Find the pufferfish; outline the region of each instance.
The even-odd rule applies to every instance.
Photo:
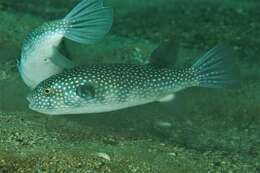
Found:
[[[70,114],[77,114],[96,113],[112,111],[153,102],[165,102],[174,99],[174,93],[187,88],[192,87],[224,88],[238,85],[237,69],[229,49],[223,45],[218,45],[200,57],[193,64],[188,67],[179,68],[171,64],[169,60],[171,53],[167,53],[165,47],[160,47],[153,52],[150,58],[150,63],[144,64],[95,64],[77,67],[65,70],[41,82],[26,98],[30,103],[29,108],[38,112],[51,115]]]
[[[101,39],[111,28],[113,19],[112,8],[103,6],[103,0],[83,0],[73,8],[64,18],[46,23],[32,31],[24,40],[20,58],[18,58],[17,63],[18,69],[21,77],[27,86],[31,89],[35,88],[40,82],[55,74],[59,73],[65,69],[73,68],[75,64],[60,53],[58,49],[61,41],[65,38],[83,44],[92,44]]]

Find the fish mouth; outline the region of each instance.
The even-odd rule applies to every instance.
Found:
[[[33,106],[35,105],[31,103],[28,105],[29,109],[37,111],[34,109],[37,109]]]
[[[39,109],[36,108],[35,104],[31,103],[28,105],[29,109],[30,109],[34,111],[39,112]]]
[[[28,109],[35,110],[34,105],[32,101],[32,98],[30,94],[29,95],[28,94],[26,98],[29,103],[28,107],[30,108]]]
[[[27,95],[27,99],[29,102],[29,106],[28,104],[29,109],[33,110],[33,111],[45,114],[50,114],[49,111],[41,109],[40,109],[36,106],[37,105],[33,103],[31,97],[28,97]]]
[[[29,109],[33,110],[34,111],[38,112],[38,108],[37,110],[36,105],[37,104],[33,103],[32,94],[28,94],[26,98],[29,103],[29,106],[28,104]]]
[[[28,108],[36,112],[48,115],[54,115],[55,113],[54,114],[54,109],[48,108],[49,109],[45,109],[39,108],[35,102],[33,102],[32,95],[33,94],[28,94],[26,98],[29,103],[28,107],[30,107]]]
[[[37,111],[38,113],[38,108],[37,110],[34,103],[33,103],[31,95],[28,95],[26,98],[29,103],[28,107],[30,107],[28,108],[34,111]]]

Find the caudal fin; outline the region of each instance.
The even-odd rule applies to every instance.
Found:
[[[235,61],[233,57],[231,49],[228,49],[226,46],[222,45],[217,45],[217,46],[213,48],[206,53],[201,57],[193,64],[191,68],[195,71],[196,75],[196,81],[198,81],[198,86],[202,87],[217,88],[226,88],[235,87],[239,86],[239,82],[238,77],[239,76]]]
[[[73,8],[69,14],[63,19],[63,21],[66,25],[66,31],[64,36],[69,39],[77,42],[85,44],[89,44],[93,43],[102,38],[105,34],[109,32],[110,28],[111,28],[113,19],[112,8],[103,6],[103,1],[101,0],[82,0],[77,6]]]

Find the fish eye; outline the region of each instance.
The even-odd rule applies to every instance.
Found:
[[[47,88],[45,89],[44,90],[44,95],[50,95],[52,91],[52,89],[51,88]]]

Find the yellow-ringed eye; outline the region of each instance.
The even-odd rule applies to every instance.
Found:
[[[52,91],[52,89],[51,88],[48,88],[44,89],[44,94],[46,95],[50,95]]]

